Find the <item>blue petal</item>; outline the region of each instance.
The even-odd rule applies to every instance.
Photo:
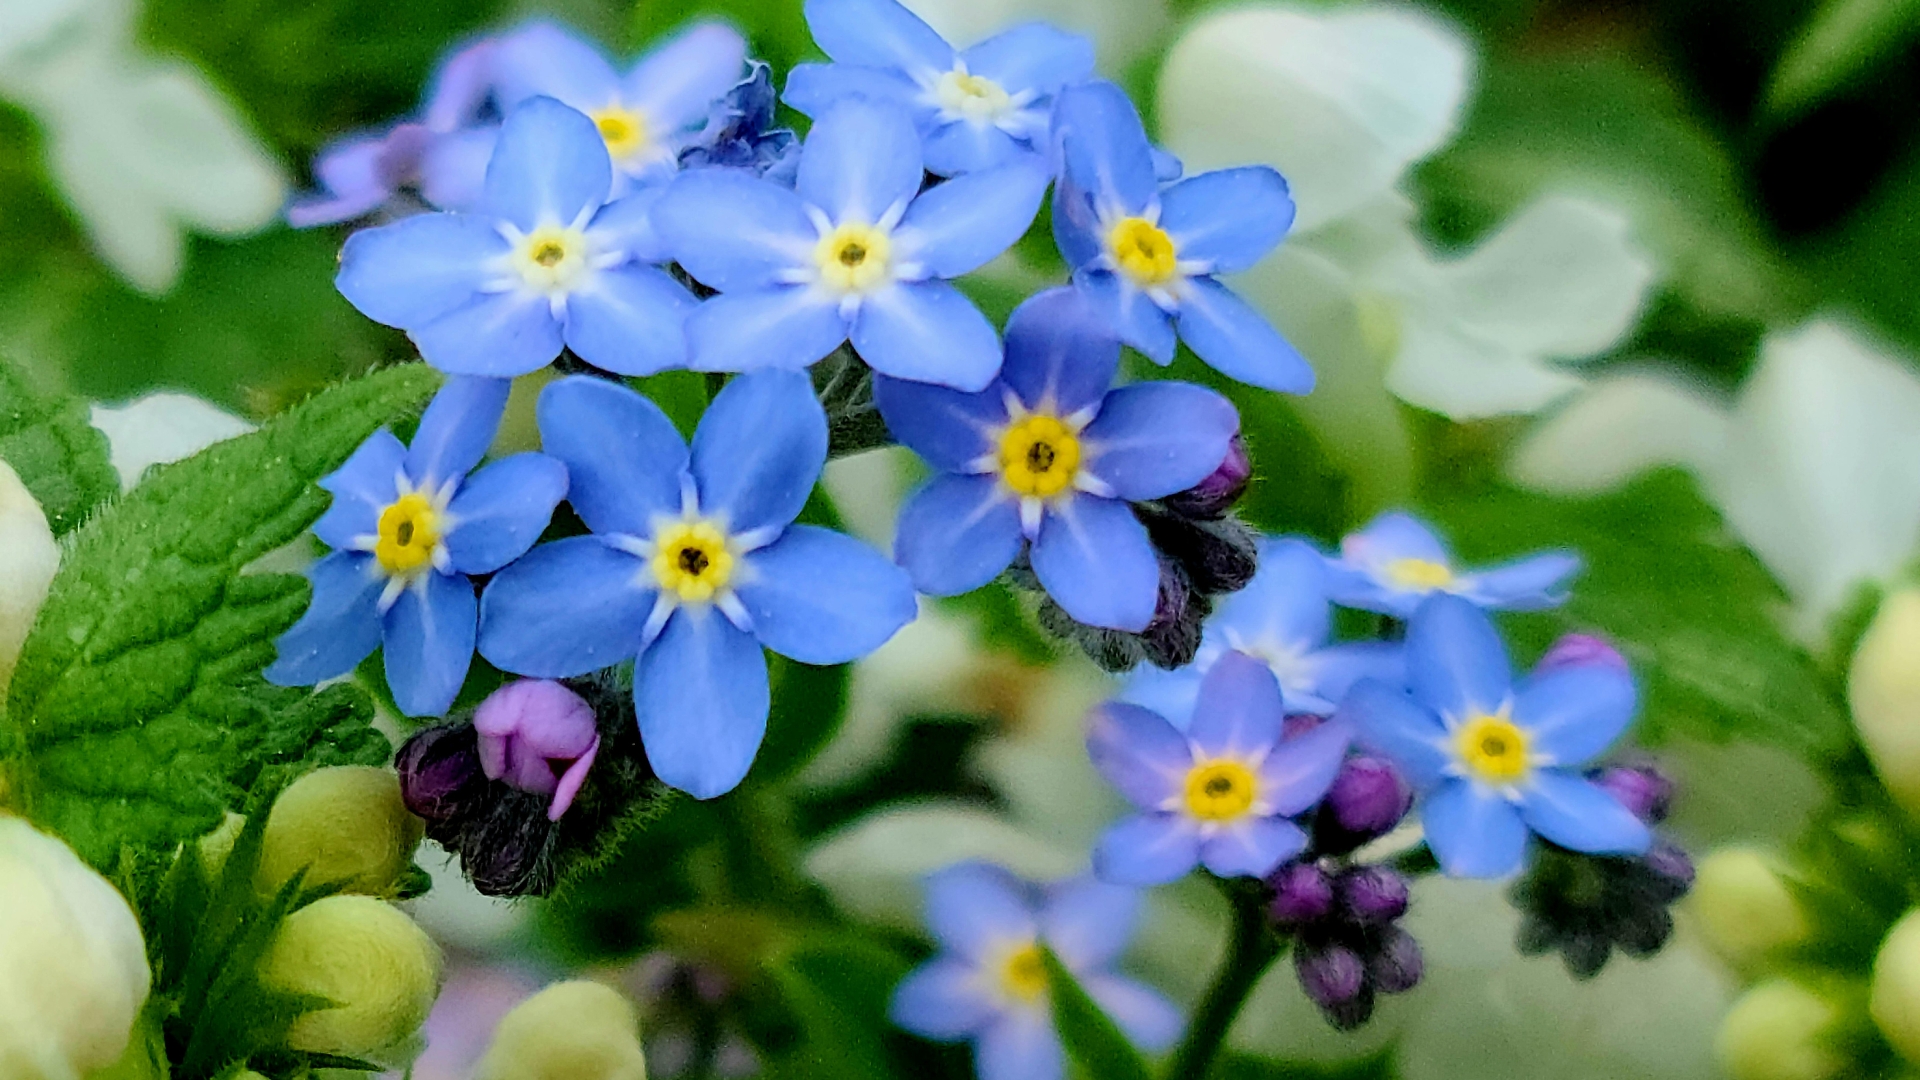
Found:
[[[1066,1054],[1047,1011],[1019,1009],[1006,1012],[993,1024],[984,1030],[976,1041],[976,1073],[979,1080],[1064,1080],[1066,1065]]]
[[[1192,663],[1171,671],[1149,664],[1139,666],[1128,675],[1118,696],[1119,700],[1140,706],[1162,716],[1177,730],[1183,731],[1190,723],[1205,663],[1197,656]]]
[[[851,340],[863,360],[876,371],[893,377],[940,384],[971,392],[984,389],[999,371],[1003,357],[999,338],[990,322],[961,291],[943,280],[898,284],[865,297],[851,329]]]
[[[301,619],[276,641],[278,659],[263,673],[267,681],[282,686],[306,686],[347,673],[380,644],[381,620],[376,606],[386,582],[370,554],[340,550],[309,565],[306,574],[312,584],[312,599]]]
[[[786,104],[804,115],[816,116],[835,103],[847,97],[862,97],[912,106],[921,94],[919,87],[896,71],[875,67],[841,63],[796,65],[790,73],[782,98]]]
[[[339,469],[321,479],[317,485],[333,494],[330,507],[313,526],[314,534],[331,548],[350,549],[356,537],[376,534],[378,515],[398,497],[396,478],[402,473],[407,450],[394,435],[383,427],[365,440]]]
[[[563,678],[586,674],[626,660],[637,652],[656,595],[644,560],[607,546],[597,538],[585,535],[539,545],[494,575],[480,599],[478,652],[501,670],[539,678]]]
[[[1414,559],[1446,566],[1451,564],[1451,555],[1432,530],[1411,515],[1400,511],[1388,511],[1377,516],[1362,529],[1343,538],[1341,548],[1343,557],[1357,565],[1367,567],[1383,567],[1392,562],[1407,559]]]
[[[411,331],[469,303],[490,275],[485,264],[507,251],[506,241],[483,219],[455,214],[420,214],[380,227],[359,230],[348,237],[342,252],[335,286],[358,311],[377,322]]]
[[[765,656],[758,642],[711,607],[680,608],[669,619],[660,637],[641,654],[635,668],[635,699],[642,744],[655,774],[664,782],[699,799],[710,799],[731,791],[746,775],[764,736],[771,698]]]
[[[1209,265],[1208,273],[1230,273],[1250,269],[1278,244],[1291,226],[1295,210],[1285,181],[1278,172],[1268,166],[1249,166],[1206,173],[1180,182],[1163,192],[1160,227],[1167,232],[1179,259],[1203,261]]]
[[[1171,362],[1176,349],[1176,337],[1172,318],[1145,294],[1111,272],[1082,270],[1074,274],[1075,287],[1087,301],[1096,319],[1107,331],[1163,367]]]
[[[689,367],[697,371],[749,371],[766,368],[803,368],[826,356],[847,339],[849,328],[834,299],[805,286],[796,285],[718,295],[703,302],[687,319],[685,326],[689,351]]]
[[[1284,393],[1303,394],[1310,392],[1316,382],[1312,368],[1263,316],[1225,286],[1209,277],[1188,278],[1186,291],[1181,298],[1178,321],[1179,335],[1202,360],[1223,375],[1248,385]]]
[[[895,557],[907,571],[918,591],[934,596],[957,595],[982,586],[1004,570],[1018,554],[1023,540],[1016,501],[1001,490],[997,477],[944,475],[933,479],[908,499],[901,512],[896,531]]]
[[[1085,874],[1047,886],[1039,915],[1041,937],[1071,971],[1089,971],[1115,963],[1127,947],[1137,924],[1141,898],[1138,890],[1108,883]]]
[[[732,533],[781,528],[793,521],[806,502],[824,466],[828,447],[827,419],[805,373],[764,369],[733,378],[707,407],[692,442],[691,471],[699,490],[701,513],[725,518]]]
[[[1468,878],[1499,878],[1519,870],[1529,832],[1518,810],[1498,793],[1462,779],[1443,784],[1427,796],[1421,816],[1427,842],[1442,869],[1448,876]]]
[[[926,922],[933,938],[948,951],[970,960],[986,960],[1007,943],[1031,940],[1038,931],[1027,884],[1000,867],[973,860],[951,865],[926,876]]]
[[[1145,886],[1167,884],[1184,876],[1199,864],[1201,841],[1197,825],[1188,818],[1168,813],[1144,813],[1124,819],[1108,829],[1097,842],[1092,854],[1094,871],[1101,879],[1115,884]]]
[[[479,113],[494,90],[498,65],[498,39],[482,36],[460,45],[444,56],[431,76],[421,111],[423,124],[433,131],[450,131],[472,122]]]
[[[1111,700],[1097,707],[1089,714],[1087,740],[1088,755],[1096,769],[1135,806],[1144,810],[1159,810],[1166,801],[1181,794],[1195,760],[1187,739],[1164,717],[1141,706]]]
[[[924,175],[919,136],[911,117],[902,106],[855,98],[836,103],[817,119],[804,144],[796,179],[796,191],[802,200],[826,212],[835,223],[855,222],[876,223],[896,204],[903,204],[917,193]]]
[[[521,453],[493,463],[473,475],[461,488],[448,507],[457,525],[444,539],[452,568],[463,574],[490,574],[526,553],[545,530],[554,510],[569,489],[566,467],[557,459],[541,453]]]
[[[596,252],[620,252],[639,262],[659,263],[672,260],[672,250],[654,224],[653,213],[660,200],[672,188],[671,184],[654,184],[639,189],[606,205],[594,217],[585,231]]]
[[[838,533],[812,526],[796,525],[787,529],[778,541],[745,557],[753,575],[737,594],[751,616],[754,635],[771,651],[808,664],[842,664],[868,655],[915,618],[918,608],[908,575],[868,545]]]
[[[533,97],[509,111],[487,171],[483,199],[485,211],[528,232],[543,225],[567,226],[580,221],[607,201],[613,175],[605,143],[592,119],[549,97]]]
[[[1245,818],[1204,839],[1201,844],[1201,863],[1218,877],[1263,877],[1305,850],[1308,838],[1300,827],[1283,818]]]
[[[1119,345],[1113,333],[1079,292],[1069,288],[1054,288],[1034,295],[1014,310],[1007,322],[1006,359],[1000,375],[1027,407],[1065,416],[1098,407],[1111,387],[1119,366]]]
[[[322,194],[301,198],[287,207],[286,216],[290,227],[301,229],[350,221],[362,217],[381,205],[392,195],[391,186],[379,165],[388,148],[388,140],[384,135],[368,134],[342,139],[325,147],[315,161],[314,170],[324,189]]]
[[[621,375],[642,376],[686,365],[687,349],[683,326],[686,317],[698,304],[689,291],[660,269],[640,263],[596,273],[587,285],[569,295],[564,332],[565,342],[580,358],[600,369]]]
[[[1299,540],[1288,538],[1264,538],[1258,545],[1257,572],[1244,589],[1225,598],[1212,623],[1231,633],[1234,639],[1248,646],[1274,647],[1294,652],[1315,649],[1328,640],[1333,625],[1326,590],[1326,566],[1319,552]]]
[[[497,145],[500,128],[496,124],[483,127],[445,133],[432,139],[424,150],[420,164],[420,192],[427,202],[438,209],[467,212],[477,210],[483,198],[486,168]]]
[[[1262,761],[1258,770],[1262,797],[1269,802],[1275,814],[1291,817],[1302,813],[1320,802],[1331,786],[1344,761],[1352,739],[1352,728],[1346,723],[1335,721],[1321,724],[1303,734],[1284,740]]]
[[[1474,572],[1460,583],[1459,594],[1486,608],[1506,610],[1534,610],[1558,606],[1568,597],[1568,582],[1581,568],[1581,561],[1577,555],[1567,552],[1545,552],[1498,567]]]
[[[1536,771],[1521,793],[1520,812],[1527,825],[1547,840],[1573,850],[1596,854],[1643,855],[1653,840],[1648,826],[1605,790],[1580,777],[1551,768]]]
[[[1611,667],[1586,666],[1557,669],[1526,679],[1517,690],[1512,719],[1531,735],[1531,752],[1547,756],[1554,765],[1571,766],[1587,763],[1612,745],[1629,726],[1637,707],[1637,693],[1631,674]]]
[[[888,1019],[897,1026],[924,1038],[950,1042],[964,1039],[978,1032],[1000,1012],[1000,1005],[985,993],[986,983],[973,965],[951,958],[939,957],[912,971],[895,987],[888,1012]]]
[[[1353,642],[1333,646],[1314,653],[1308,658],[1312,670],[1313,692],[1326,704],[1297,710],[1289,694],[1289,712],[1299,711],[1332,712],[1354,685],[1364,679],[1375,680],[1395,689],[1404,689],[1407,679],[1404,647],[1392,642]]]
[[[1511,670],[1503,642],[1487,615],[1467,601],[1441,593],[1425,600],[1410,619],[1406,640],[1409,682],[1414,698],[1453,722],[1463,721],[1472,714],[1495,714],[1507,703],[1511,689]]]
[[[1056,176],[1052,205],[1052,226],[1057,248],[1070,268],[1079,269],[1102,254],[1103,243],[1098,233],[1098,215],[1087,194],[1074,186],[1064,176]]]
[[[1180,179],[1184,172],[1184,165],[1180,158],[1157,145],[1150,148],[1155,171],[1156,180],[1164,184],[1171,183]]]
[[[803,9],[815,43],[837,63],[899,69],[911,75],[951,69],[954,61],[954,51],[935,31],[896,0],[808,0]]]
[[[1122,214],[1141,214],[1154,198],[1157,186],[1150,146],[1136,109],[1123,91],[1110,82],[1096,81],[1064,89],[1056,99],[1053,134],[1063,147],[1065,171],[1074,186],[1089,194],[1096,205],[1117,207]]]
[[[502,37],[495,62],[496,93],[503,109],[510,109],[531,96],[547,95],[580,110],[601,108],[616,101],[620,84],[613,68],[601,52],[564,27],[541,20],[522,27]]]
[[[923,262],[936,277],[951,278],[973,271],[1009,249],[1030,228],[1051,178],[1036,154],[1024,159],[952,179],[931,189],[912,203],[894,235],[901,261]]]
[[[1066,32],[1046,23],[1034,22],[1014,26],[965,50],[961,56],[970,73],[991,79],[1010,93],[1029,90],[1049,95],[1064,86],[1092,78],[1096,56],[1093,44],[1087,37]]]
[[[694,24],[666,39],[643,57],[623,80],[624,101],[640,109],[657,129],[655,137],[665,136],[705,120],[714,102],[725,96],[742,77],[746,61],[746,43],[737,30],[723,23],[707,21]]]
[[[469,303],[411,331],[410,336],[424,359],[437,369],[452,374],[510,377],[535,371],[556,359],[563,348],[561,327],[545,297],[516,291],[479,295]]]
[[[387,682],[399,709],[410,718],[444,716],[462,686],[471,663],[475,645],[477,605],[472,584],[465,575],[429,572],[414,586],[402,591],[384,619],[383,656]]]
[[[1006,166],[1021,159],[1032,159],[1031,163],[1040,163],[1039,156],[1002,129],[991,124],[962,119],[936,127],[924,140],[923,151],[927,170],[939,175],[956,177]]]
[[[1194,712],[1186,734],[1198,750],[1211,757],[1243,759],[1269,752],[1280,740],[1284,718],[1283,700],[1277,680],[1265,664],[1243,653],[1227,651],[1213,664],[1202,680]]]
[[[997,449],[997,433],[1009,421],[1003,396],[990,386],[986,391],[971,394],[932,384],[876,376],[873,381],[873,399],[894,438],[944,472],[971,472],[975,461]]]
[[[657,405],[636,392],[602,379],[577,375],[559,380],[542,391],[536,409],[544,450],[565,464],[569,479],[568,501],[593,532],[650,536],[654,516],[679,514],[681,507],[681,476],[688,464],[688,450],[674,426]]]
[[[1076,621],[1091,626],[1139,633],[1151,622],[1158,600],[1160,575],[1157,558],[1144,529],[1124,502],[1076,495],[1049,507],[1031,552],[1032,568],[1049,595]]]
[[[770,286],[782,271],[811,266],[818,235],[799,196],[775,183],[737,170],[703,169],[680,174],[654,206],[652,224],[677,262],[698,281],[724,293]]]
[[[1342,700],[1335,714],[1336,721],[1351,724],[1361,744],[1389,758],[1416,788],[1425,789],[1438,784],[1453,761],[1446,732],[1438,716],[1397,688],[1370,679],[1358,682]]]
[[[1080,977],[1083,988],[1135,1044],[1149,1051],[1160,1051],[1169,1048],[1183,1031],[1185,1022],[1179,1009],[1157,992],[1142,984],[1119,976],[1100,974],[1085,974]]]
[[[1121,388],[1107,395],[1098,417],[1083,432],[1093,474],[1110,485],[1120,498],[1132,501],[1157,499],[1190,488],[1213,473],[1225,459],[1230,438],[1239,430],[1239,416],[1231,403],[1215,392],[1195,385],[1173,382],[1149,382]]]
[[[436,488],[444,481],[464,476],[478,464],[492,443],[507,401],[511,380],[468,376],[455,376],[448,379],[426,408],[406,456],[406,472],[415,484]]]

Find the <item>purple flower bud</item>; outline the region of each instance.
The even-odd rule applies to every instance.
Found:
[[[431,823],[448,821],[460,814],[476,799],[483,796],[488,785],[478,752],[475,732],[469,724],[438,726],[418,732],[407,741],[396,756],[395,767],[400,779],[403,801],[410,812]]]
[[[1684,850],[1669,842],[1659,842],[1641,860],[1659,886],[1656,897],[1660,902],[1670,903],[1685,895],[1692,887],[1695,871],[1691,860]]]
[[[1348,760],[1336,777],[1326,797],[1325,805],[1339,828],[1361,842],[1383,835],[1398,825],[1412,805],[1413,792],[1394,766],[1384,758],[1362,755]]]
[[[1366,990],[1366,967],[1362,959],[1354,950],[1340,944],[1327,943],[1310,946],[1303,944],[1295,953],[1295,964],[1297,976],[1304,991],[1323,1010],[1330,1011],[1358,1000]]]
[[[1420,978],[1427,970],[1426,960],[1420,953],[1420,944],[1413,936],[1395,925],[1380,936],[1380,944],[1367,959],[1367,977],[1373,984],[1373,988],[1384,994],[1403,994],[1420,984]]]
[[[1168,508],[1183,516],[1198,518],[1216,518],[1226,513],[1243,495],[1251,479],[1252,467],[1245,443],[1238,432],[1230,440],[1225,458],[1215,471],[1193,487],[1162,500]]]
[[[593,710],[586,701],[559,683],[545,680],[521,680],[504,686],[487,697],[477,709],[474,719],[480,762],[488,778],[502,780],[516,789],[553,798],[546,816],[556,822],[574,800],[598,751],[600,739]]]
[[[1203,619],[1210,609],[1205,601],[1195,597],[1185,574],[1169,560],[1163,557],[1159,560],[1160,580],[1155,613],[1149,625],[1140,632],[1140,641],[1148,660],[1163,668],[1170,669],[1190,663],[1200,644]]]
[[[1313,862],[1300,862],[1281,867],[1267,880],[1275,894],[1269,905],[1269,916],[1277,925],[1290,926],[1312,922],[1325,917],[1332,910],[1334,898],[1333,886],[1327,875]]]
[[[1667,817],[1674,790],[1674,783],[1654,765],[1646,764],[1607,768],[1596,782],[1631,812],[1648,824],[1658,824]]]
[[[1570,633],[1559,638],[1541,659],[1535,669],[1538,674],[1565,668],[1598,665],[1612,666],[1622,671],[1630,670],[1626,659],[1605,639],[1588,634]]]
[[[1335,880],[1334,887],[1341,910],[1355,921],[1367,925],[1386,925],[1405,914],[1409,901],[1409,886],[1404,876],[1385,866],[1363,866],[1348,870]]]

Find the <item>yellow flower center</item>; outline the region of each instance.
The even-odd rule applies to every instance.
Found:
[[[1524,778],[1529,768],[1529,739],[1527,733],[1513,722],[1504,709],[1499,714],[1473,714],[1457,729],[1455,736],[1458,754],[1466,767],[1476,778],[1493,785],[1510,785]]]
[[[1116,223],[1109,232],[1108,241],[1110,252],[1120,270],[1136,284],[1143,287],[1161,286],[1174,279],[1177,274],[1175,245],[1166,232],[1144,218],[1128,216]]]
[[[1012,99],[1003,87],[993,80],[966,72],[963,68],[956,68],[943,74],[936,88],[936,97],[944,110],[975,120],[995,120],[1012,108]]]
[[[617,161],[630,157],[647,147],[648,130],[645,118],[637,112],[618,105],[613,105],[590,114],[604,141],[611,157]]]
[[[888,233],[874,226],[857,223],[847,223],[839,226],[818,241],[815,251],[815,259],[822,280],[833,289],[843,292],[862,292],[886,282],[889,278],[891,243]]]
[[[410,576],[419,572],[430,563],[440,536],[438,516],[429,497],[419,493],[409,493],[402,496],[383,510],[378,520],[375,558],[389,575]]]
[[[536,228],[522,238],[512,255],[515,268],[528,287],[541,292],[563,292],[571,288],[590,266],[590,249],[584,233],[577,229],[549,225]]]
[[[651,567],[660,588],[686,603],[707,602],[728,585],[734,570],[735,557],[722,530],[707,520],[693,520],[673,524],[662,530],[656,539]]]
[[[1228,760],[1216,760],[1195,765],[1188,774],[1185,795],[1187,809],[1191,815],[1205,821],[1232,821],[1246,814],[1255,800],[1257,783],[1253,771],[1243,762]]]
[[[1453,583],[1455,577],[1447,564],[1415,558],[1404,558],[1392,562],[1384,569],[1388,578],[1399,587],[1410,590],[1427,591],[1444,588]]]
[[[1073,482],[1078,473],[1082,452],[1078,438],[1059,418],[1044,414],[1032,414],[1010,425],[1000,437],[1000,458],[1002,473],[1006,483],[1016,492],[1025,496],[1049,497],[1066,490]]]
[[[1049,980],[1042,952],[1037,943],[1028,943],[1009,952],[1000,967],[1000,984],[1006,995],[1020,1001],[1030,1003],[1037,1001],[1048,990]]]

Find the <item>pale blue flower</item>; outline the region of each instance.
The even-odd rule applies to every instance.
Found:
[[[1483,570],[1457,570],[1446,547],[1428,527],[1405,512],[1389,511],[1342,540],[1340,559],[1330,561],[1329,591],[1335,603],[1406,619],[1426,598],[1437,593],[1456,595],[1488,610],[1536,610],[1560,605],[1568,597],[1567,583],[1582,567],[1578,555],[1563,551],[1544,552]]]

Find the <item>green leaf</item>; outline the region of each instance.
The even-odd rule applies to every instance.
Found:
[[[1644,708],[1635,734],[1651,746],[1682,736],[1718,742],[1737,739],[1774,743],[1801,755],[1833,756],[1851,745],[1850,726],[1813,659],[1779,630],[1777,616],[1786,601],[1760,564],[1727,535],[1719,518],[1697,495],[1691,478],[1674,470],[1648,476],[1617,493],[1594,499],[1558,499],[1501,488],[1434,499],[1427,507],[1455,542],[1464,563],[1481,565],[1547,547],[1572,547],[1586,563],[1564,607],[1503,618],[1517,662],[1532,661],[1562,632],[1599,632],[1613,641],[1631,661],[1644,689]]]
[[[886,1014],[894,987],[908,971],[908,963],[897,952],[858,936],[821,934],[805,938],[786,953],[772,971],[783,1001],[801,1029],[797,1045],[771,1060],[768,1074],[778,1080],[891,1080],[894,1076],[883,1035],[890,1027]]]
[[[55,536],[62,536],[80,524],[88,514],[119,490],[117,475],[110,465],[106,438],[90,424],[88,404],[75,398],[36,391],[25,371],[0,359],[0,460],[11,466],[40,505]]]
[[[1807,22],[1775,66],[1766,91],[1766,107],[1778,117],[1802,112],[1920,34],[1920,0],[1826,0]]]
[[[1042,958],[1046,967],[1054,1020],[1070,1061],[1087,1080],[1152,1080],[1146,1061],[1051,951],[1043,949]]]
[[[1365,1058],[1336,1064],[1279,1062],[1231,1052],[1224,1055],[1211,1073],[1213,1080],[1391,1080],[1396,1074],[1393,1064],[1393,1051],[1390,1047]]]
[[[78,531],[18,663],[0,736],[0,767],[7,771],[5,790],[35,820],[61,835],[95,866],[107,866],[123,844],[158,849],[210,830],[239,795],[239,784],[263,763],[302,761],[310,752],[359,761],[373,745],[364,730],[365,705],[336,692],[303,704],[298,692],[271,691],[257,677],[274,656],[274,641],[306,608],[307,584],[292,575],[242,573],[247,564],[298,537],[329,503],[314,481],[336,468],[371,431],[416,412],[439,379],[421,364],[385,370],[320,395],[245,435],[158,470]]]

